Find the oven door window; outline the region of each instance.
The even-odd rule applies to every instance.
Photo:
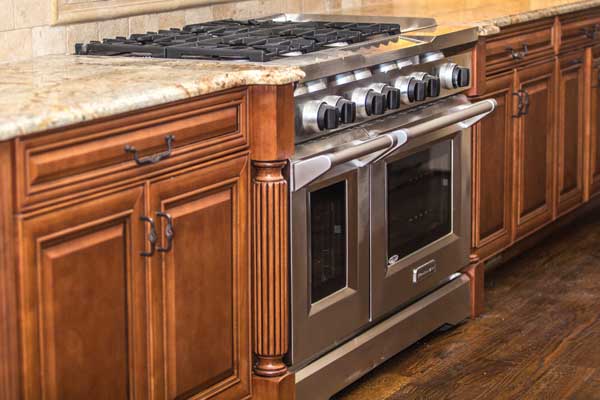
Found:
[[[342,181],[310,193],[310,241],[311,303],[314,303],[342,289],[347,286],[347,182]]]
[[[445,141],[433,145],[424,150],[387,164],[387,218],[388,240],[388,266],[393,264],[418,250],[423,248],[452,232],[452,141]]]

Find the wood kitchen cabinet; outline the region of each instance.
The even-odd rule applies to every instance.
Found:
[[[144,226],[139,222],[145,211],[144,203],[145,191],[141,185],[48,212],[19,217],[19,265],[21,312],[21,336],[23,400],[46,399],[50,400],[94,398],[103,399],[149,399],[149,355],[150,333],[148,329],[149,295],[148,278],[144,258],[139,255],[144,249]]]
[[[229,400],[247,398],[250,394],[251,361],[250,350],[248,204],[247,192],[249,180],[247,155],[241,155],[180,174],[155,181],[150,184],[150,208],[157,221],[157,230],[163,233],[156,255],[150,258],[154,299],[153,315],[155,338],[153,348],[155,371],[155,399],[197,398]]]
[[[589,133],[586,152],[589,159],[587,171],[586,182],[587,197],[589,198],[600,194],[600,47],[595,47],[592,52],[593,59],[591,63],[591,71],[589,83],[587,83],[590,94],[589,117]]]
[[[584,142],[585,138],[584,121],[585,74],[585,58],[584,51],[577,51],[573,53],[562,55],[557,58],[558,82],[558,94],[556,151],[556,215],[559,216],[577,207],[583,203],[584,157]]]
[[[512,239],[512,196],[513,132],[513,108],[514,74],[510,72],[490,79],[487,83],[488,94],[486,98],[494,99],[498,103],[495,111],[475,126],[473,133],[473,206],[473,246],[480,258],[484,258],[509,245]]]
[[[555,114],[554,110],[555,82],[555,69],[554,60],[516,69],[516,90],[521,106],[517,103],[514,122],[515,135],[514,144],[515,148],[514,181],[515,188],[513,197],[515,238],[519,238],[537,229],[553,219],[554,140]]]

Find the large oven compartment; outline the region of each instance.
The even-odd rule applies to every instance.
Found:
[[[316,181],[293,193],[291,199],[291,213],[292,229],[291,242],[292,264],[292,334],[290,362],[296,364],[306,361],[333,347],[368,323],[370,319],[369,283],[369,168],[360,168],[350,162],[337,167]]]
[[[374,319],[380,318],[409,303],[438,287],[452,274],[468,265],[470,242],[470,145],[469,130],[457,130],[453,127],[433,132],[408,143],[397,152],[371,166],[371,225],[372,311]]]

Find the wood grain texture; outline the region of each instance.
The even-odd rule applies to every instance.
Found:
[[[461,272],[467,274],[470,280],[470,287],[471,293],[470,297],[471,301],[471,317],[476,318],[484,312],[485,306],[484,280],[485,266],[482,260],[477,255],[473,254],[470,257],[470,265]]]
[[[260,400],[296,400],[296,395],[294,374],[289,372],[284,375],[273,378],[268,378],[255,375],[253,379],[253,399]]]
[[[511,243],[513,231],[512,219],[513,211],[512,205],[513,187],[513,156],[514,152],[513,129],[514,73],[510,72],[489,79],[487,83],[488,92],[484,98],[494,98],[497,102],[497,107],[493,114],[487,117],[476,125],[473,131],[472,142],[472,178],[473,182],[472,223],[472,245],[478,255],[482,258],[488,257]]]
[[[256,161],[275,161],[288,159],[294,153],[294,109],[293,84],[278,86],[251,86],[250,91],[250,110],[249,114],[251,139],[252,159]]]
[[[554,60],[544,62],[517,70],[517,89],[526,91],[529,95],[530,106],[527,114],[515,119],[515,150],[514,168],[515,186],[513,199],[514,215],[514,239],[520,238],[538,229],[553,219],[554,203],[554,170],[555,100],[555,92],[556,78]]]
[[[562,399],[592,400],[600,398],[600,349],[597,344],[600,339],[600,257],[600,208],[593,212],[524,255],[486,274],[486,312],[480,317],[449,331],[434,333],[398,355],[336,396],[334,400],[396,400],[431,399],[513,400]]]
[[[153,375],[155,399],[181,399],[185,398],[204,399],[237,400],[250,397],[252,362],[250,346],[251,338],[250,320],[249,191],[250,181],[248,153],[241,153],[150,182],[150,208],[154,217],[158,211],[171,215],[173,223],[174,236],[171,250],[152,257],[150,275],[153,297],[154,344],[152,353],[155,361]],[[165,233],[165,219],[157,217],[157,231]],[[165,235],[161,234],[160,247],[167,247]]]
[[[20,386],[18,338],[17,282],[15,248],[14,196],[12,142],[1,142],[0,147],[0,182],[2,182],[2,189],[0,193],[0,400],[10,400],[19,398]]]
[[[589,76],[586,85],[589,95],[589,103],[586,103],[588,109],[586,121],[589,125],[587,130],[586,153],[588,160],[586,164],[586,197],[587,199],[600,194],[600,46],[599,46],[588,51],[589,55],[591,59]]]
[[[288,232],[288,183],[281,174],[286,162],[254,162],[254,175],[252,187],[253,205],[252,213],[253,275],[254,352],[258,361],[255,367],[255,374],[262,376],[280,376],[286,373],[287,368],[283,361],[283,357],[288,350],[289,336],[289,326],[288,261],[289,257]]]
[[[584,181],[584,149],[585,131],[584,126],[585,104],[585,68],[586,68],[584,51],[576,51],[576,52],[563,55],[557,58],[557,120],[555,149],[556,157],[555,165],[556,171],[556,195],[555,215],[559,216],[579,206],[583,201]]]

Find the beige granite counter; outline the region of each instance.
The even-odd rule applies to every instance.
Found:
[[[338,8],[330,12],[338,14],[429,17],[436,18],[439,25],[478,25],[480,35],[488,35],[498,33],[502,27],[535,20],[547,17],[588,9],[594,7],[600,7],[600,0],[468,0],[369,0],[365,1],[353,1],[351,5]],[[321,12],[317,8],[310,12]]]
[[[21,62],[0,64],[0,142],[20,136],[66,126],[184,99],[239,86],[258,84],[285,84],[302,79],[304,75],[300,68],[197,61],[189,60],[168,60],[115,57],[65,56],[47,56]]]

